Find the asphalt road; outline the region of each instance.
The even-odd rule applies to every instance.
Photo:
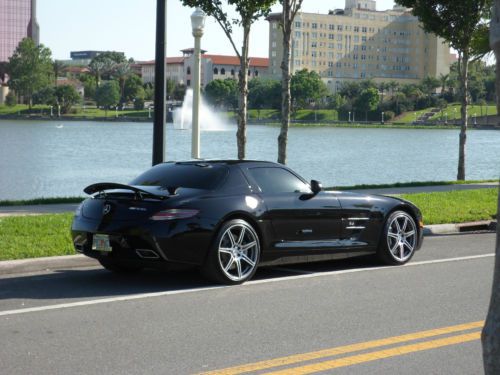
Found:
[[[261,270],[254,281],[238,287],[219,287],[208,284],[193,271],[182,271],[165,274],[151,271],[128,277],[117,276],[97,268],[20,275],[0,276],[0,372],[4,374],[189,374],[231,368],[227,373],[259,373],[420,374],[482,374],[481,349],[478,335],[487,310],[492,279],[495,234],[489,233],[425,238],[424,248],[405,267],[379,267],[368,259],[291,266]]]

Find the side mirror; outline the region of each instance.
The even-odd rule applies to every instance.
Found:
[[[318,194],[322,189],[322,185],[319,181],[315,180],[311,180],[310,186],[312,191],[314,195]]]

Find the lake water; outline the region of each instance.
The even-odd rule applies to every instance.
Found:
[[[93,182],[106,181],[126,183],[151,165],[152,123],[0,121],[0,199],[24,199],[37,197],[76,196],[84,195],[82,189]],[[288,165],[308,180],[313,178],[322,181],[325,186],[441,180],[454,180],[456,176],[458,153],[458,130],[364,129],[307,127],[289,129]],[[466,174],[467,179],[485,179],[498,178],[500,174],[500,131],[469,130],[467,143]],[[247,159],[277,160],[277,145],[278,127],[250,125],[247,134]],[[205,131],[201,133],[201,154],[203,158],[237,158],[235,128],[229,131]],[[185,160],[190,158],[191,131],[175,130],[169,125],[166,132],[166,160]]]

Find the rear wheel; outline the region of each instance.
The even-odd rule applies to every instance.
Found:
[[[378,256],[385,264],[394,265],[399,265],[404,264],[410,260],[414,254],[417,241],[417,228],[414,220],[408,213],[401,211],[394,211],[389,217],[386,222],[378,251]]]
[[[223,224],[218,233],[203,267],[203,272],[206,276],[215,281],[226,284],[240,284],[248,280],[255,274],[260,257],[260,243],[258,235],[251,225],[245,221],[240,219],[234,219]]]
[[[118,273],[133,273],[137,272],[141,270],[141,267],[138,266],[125,264],[108,259],[98,259],[99,263],[106,269],[113,272]]]

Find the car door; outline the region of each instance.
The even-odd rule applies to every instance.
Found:
[[[325,248],[332,247],[341,234],[341,209],[339,201],[333,194],[322,192],[314,195],[309,186],[300,178],[289,170],[284,168],[268,166],[264,167],[253,167],[246,169],[259,188],[259,193],[263,199],[267,208],[266,219],[271,220],[274,231],[274,245],[275,249],[294,248]]]

